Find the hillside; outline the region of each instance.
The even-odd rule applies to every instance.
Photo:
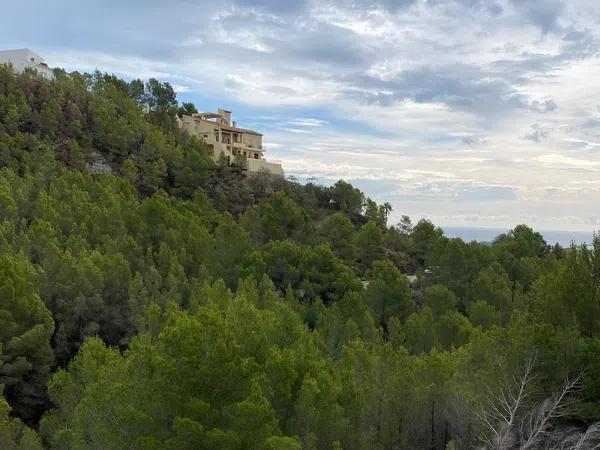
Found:
[[[390,205],[379,205],[342,180],[330,187],[262,175],[247,176],[239,165],[214,164],[207,145],[175,127],[179,106],[171,85],[156,80],[127,82],[110,75],[56,72],[54,81],[0,67],[0,383],[4,386],[0,409],[0,448],[129,449],[187,448],[264,449],[537,448],[557,442],[576,442],[588,426],[587,449],[599,442],[600,402],[600,238],[591,247],[549,247],[540,234],[522,224],[489,245],[446,238],[441,230],[426,220],[388,225]]]

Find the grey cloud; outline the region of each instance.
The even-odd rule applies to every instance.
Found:
[[[561,30],[559,20],[565,9],[565,3],[561,0],[510,0],[514,6],[523,16],[527,20],[539,28],[544,33],[552,32]]]
[[[418,3],[418,0],[369,0],[361,2],[357,2],[354,0],[337,0],[330,3],[337,8],[351,10],[357,10],[368,11],[376,9],[383,9],[390,12],[398,12],[403,11]]]
[[[305,0],[292,0],[288,1],[284,0],[235,0],[234,4],[239,6],[268,12],[276,14],[297,14],[304,11],[308,8],[308,2]]]
[[[405,71],[393,80],[385,81],[370,77],[363,77],[355,84],[369,88],[353,92],[368,103],[378,104],[382,106],[389,106],[398,101],[409,99],[418,103],[427,103],[431,102],[444,103],[453,109],[483,114],[487,117],[499,116],[514,109],[528,109],[540,112],[548,112],[553,110],[557,107],[554,101],[548,100],[542,102],[529,100],[526,96],[518,93],[510,83],[498,76],[493,77],[476,66],[456,64],[458,65],[434,67],[425,67],[415,70]]]
[[[398,11],[403,10],[412,6],[417,3],[417,0],[383,0],[379,3],[387,9],[393,11]]]
[[[550,99],[551,100],[546,100],[542,102],[538,101],[534,101],[529,104],[530,109],[540,112],[550,112],[556,110],[558,107],[556,103],[552,100]]]
[[[473,187],[461,190],[457,194],[457,200],[462,201],[473,201],[477,202],[498,201],[509,201],[516,200],[517,196],[515,191],[512,187],[498,186],[485,186],[483,187]]]
[[[578,30],[572,27],[571,27],[563,37],[562,39],[564,43],[560,56],[558,57],[564,60],[576,60],[598,55],[600,48],[600,43],[597,36],[596,36],[588,29]]]
[[[494,16],[498,16],[502,14],[503,10],[502,6],[497,3],[493,2],[493,3],[487,6],[487,11]]]
[[[466,181],[434,182],[417,183],[401,189],[402,198],[409,201],[426,201],[432,199],[443,199],[454,202],[458,205],[465,203],[470,203],[506,201],[515,201],[518,197],[515,189],[510,186],[481,185]]]
[[[504,10],[502,6],[495,0],[455,0],[451,1],[445,0],[426,0],[426,5],[433,7],[444,7],[448,12],[448,5],[461,8],[465,8],[477,11],[482,11],[494,16],[498,16],[502,14]]]
[[[463,137],[461,140],[462,143],[468,146],[483,145],[488,144],[490,140],[486,139],[482,139],[470,136],[466,136],[468,137]]]
[[[235,77],[228,75],[225,79],[224,83],[225,87],[232,89],[240,89],[244,87],[244,85],[238,81]]]
[[[574,42],[579,42],[588,38],[590,35],[589,31],[580,31],[574,30],[576,31],[571,31],[566,33],[563,37],[562,39],[565,41]]]
[[[275,85],[267,87],[267,91],[271,92],[274,95],[282,96],[289,95],[296,95],[297,93],[295,90],[289,87],[283,86],[276,86]]]
[[[418,3],[418,0],[368,0],[357,2],[354,0],[337,0],[323,1],[316,3],[306,0],[233,0],[234,5],[251,10],[267,12],[273,14],[288,16],[293,15],[297,16],[306,14],[310,12],[312,4],[316,4],[320,6],[330,5],[339,10],[368,12],[377,9],[382,9],[394,13],[403,11]]]
[[[125,2],[115,0],[76,2],[72,0],[57,0],[50,2],[40,1],[12,2],[9,9],[5,8],[0,17],[0,41],[41,49],[46,48],[49,44],[71,50],[91,50],[108,54],[119,55],[129,54],[164,61],[175,61],[175,53],[172,49],[182,37],[195,29],[199,23],[189,19],[196,17],[200,20],[200,11],[211,10],[210,2],[204,1],[194,3],[187,0],[174,1],[167,4],[159,0],[140,1],[136,0]],[[36,20],[22,20],[31,16]]]
[[[588,224],[596,226],[600,225],[600,217],[596,216],[589,216],[591,217],[587,217],[584,219]]]
[[[531,74],[542,74],[548,78],[553,70],[575,61],[598,55],[600,52],[600,40],[588,30],[571,30],[564,35],[562,39],[563,43],[555,54],[526,52],[516,54],[510,59],[502,59],[494,61],[490,66],[491,70],[509,79],[516,84],[525,84],[529,82]]]
[[[529,76],[534,73],[546,73],[552,69],[557,67],[563,63],[563,58],[556,55],[522,53],[514,56],[513,59],[503,59],[497,60],[490,64],[490,69],[494,71],[498,76],[503,76],[517,84],[524,84],[529,82]]]
[[[523,138],[529,140],[533,142],[539,143],[547,139],[550,133],[539,125],[539,124],[535,124],[531,126],[532,132],[525,135]]]
[[[271,85],[264,87],[265,90],[276,96],[285,96],[296,95],[297,93],[294,89],[284,86]],[[224,86],[232,91],[248,88],[245,84],[239,81],[234,77],[228,74],[224,81]]]
[[[290,34],[283,45],[279,49],[279,56],[286,58],[296,58],[305,62],[313,62],[321,64],[359,68],[367,67],[376,57],[372,50],[367,48],[358,36],[348,30],[325,24],[323,24],[314,29]]]
[[[595,128],[600,129],[600,118],[589,118],[580,126],[583,128]]]
[[[328,76],[336,76],[336,70],[348,71],[368,67],[378,55],[372,49],[367,47],[362,39],[350,30],[345,29],[326,23],[304,20],[305,24],[295,23],[294,18],[265,16],[260,15],[251,10],[231,12],[216,19],[215,22],[232,41],[228,44],[233,48],[241,46],[248,37],[248,23],[252,23],[252,35],[255,40],[265,46],[269,51],[260,55],[246,49],[246,55],[237,55],[240,62],[254,64],[260,59],[261,65],[297,73],[309,77],[314,77],[315,67],[328,67]],[[210,47],[211,30],[206,30],[204,37]],[[308,71],[314,72],[311,76]]]

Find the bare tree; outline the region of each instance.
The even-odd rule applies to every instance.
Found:
[[[523,369],[519,374],[513,376],[511,382],[494,394],[490,394],[486,400],[486,408],[478,413],[477,415],[482,422],[485,430],[485,436],[481,439],[484,443],[485,447],[500,450],[513,448],[517,440],[517,421],[522,410],[526,407],[526,403],[530,396],[531,392],[530,386],[534,376],[532,372],[535,365],[535,356],[527,359]]]
[[[560,390],[538,403],[533,402],[534,393],[532,383],[534,379],[535,356],[528,359],[522,369],[508,383],[488,395],[484,409],[477,414],[483,426],[484,434],[480,439],[485,449],[506,450],[530,450],[543,448],[550,450],[600,450],[600,422],[592,424],[584,431],[574,428],[556,428],[556,420],[572,414],[575,401],[572,394],[582,388],[583,371],[573,378],[566,378]]]
[[[551,420],[562,417],[568,412],[569,400],[569,394],[573,393],[581,388],[581,383],[582,373],[571,379],[567,378],[564,382],[561,390],[543,401],[527,413],[521,422],[520,427],[520,450],[526,450],[534,448],[547,436],[551,428]]]

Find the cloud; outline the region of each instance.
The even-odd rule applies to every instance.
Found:
[[[173,84],[172,86],[174,91],[178,94],[183,93],[190,92],[191,90],[192,89],[188,86]]]
[[[577,147],[585,149],[589,149],[600,148],[600,143],[596,142],[591,142],[586,140],[574,138],[563,138],[563,142],[568,142],[576,145]]]
[[[555,31],[560,31],[562,28],[560,24],[560,18],[566,6],[562,0],[510,0],[514,7],[522,14],[524,18],[540,28],[543,33]]]
[[[293,125],[303,127],[320,127],[328,123],[327,122],[327,121],[311,118],[297,118],[295,119],[287,122],[291,125]]]
[[[570,170],[575,169],[581,171],[597,172],[598,171],[597,167],[600,166],[600,162],[569,157],[561,154],[551,153],[553,154],[546,154],[536,157],[535,160],[540,162],[545,166],[561,170]]]
[[[539,112],[552,112],[558,107],[552,99],[540,101],[530,99],[520,92],[505,79],[484,71],[474,65],[454,64],[446,66],[427,66],[414,70],[402,72],[392,80],[384,80],[366,77],[359,83],[364,89],[350,92],[367,103],[373,103],[382,106],[389,106],[395,103],[408,100],[420,103],[443,104],[454,110],[465,111],[491,118],[520,109],[529,109]]]
[[[581,127],[585,129],[588,128],[592,128],[599,129],[600,127],[600,118],[590,118],[585,121],[581,126]]]
[[[531,126],[532,131],[524,136],[524,138],[533,142],[539,143],[545,140],[549,137],[549,131],[545,129],[539,124],[535,124]]]
[[[308,6],[308,2],[304,0],[285,1],[277,0],[235,0],[234,4],[238,6],[261,11],[265,11],[274,14],[297,14],[306,10]]]

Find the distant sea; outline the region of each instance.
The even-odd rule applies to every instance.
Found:
[[[446,236],[452,238],[457,237],[462,239],[467,242],[475,240],[475,241],[491,243],[497,236],[508,231],[505,229],[469,227],[445,226],[441,226]],[[589,244],[592,242],[593,232],[569,231],[563,231],[557,230],[551,231],[535,230],[541,233],[548,244],[553,245],[557,243],[564,247],[570,246],[572,241],[578,244]]]

